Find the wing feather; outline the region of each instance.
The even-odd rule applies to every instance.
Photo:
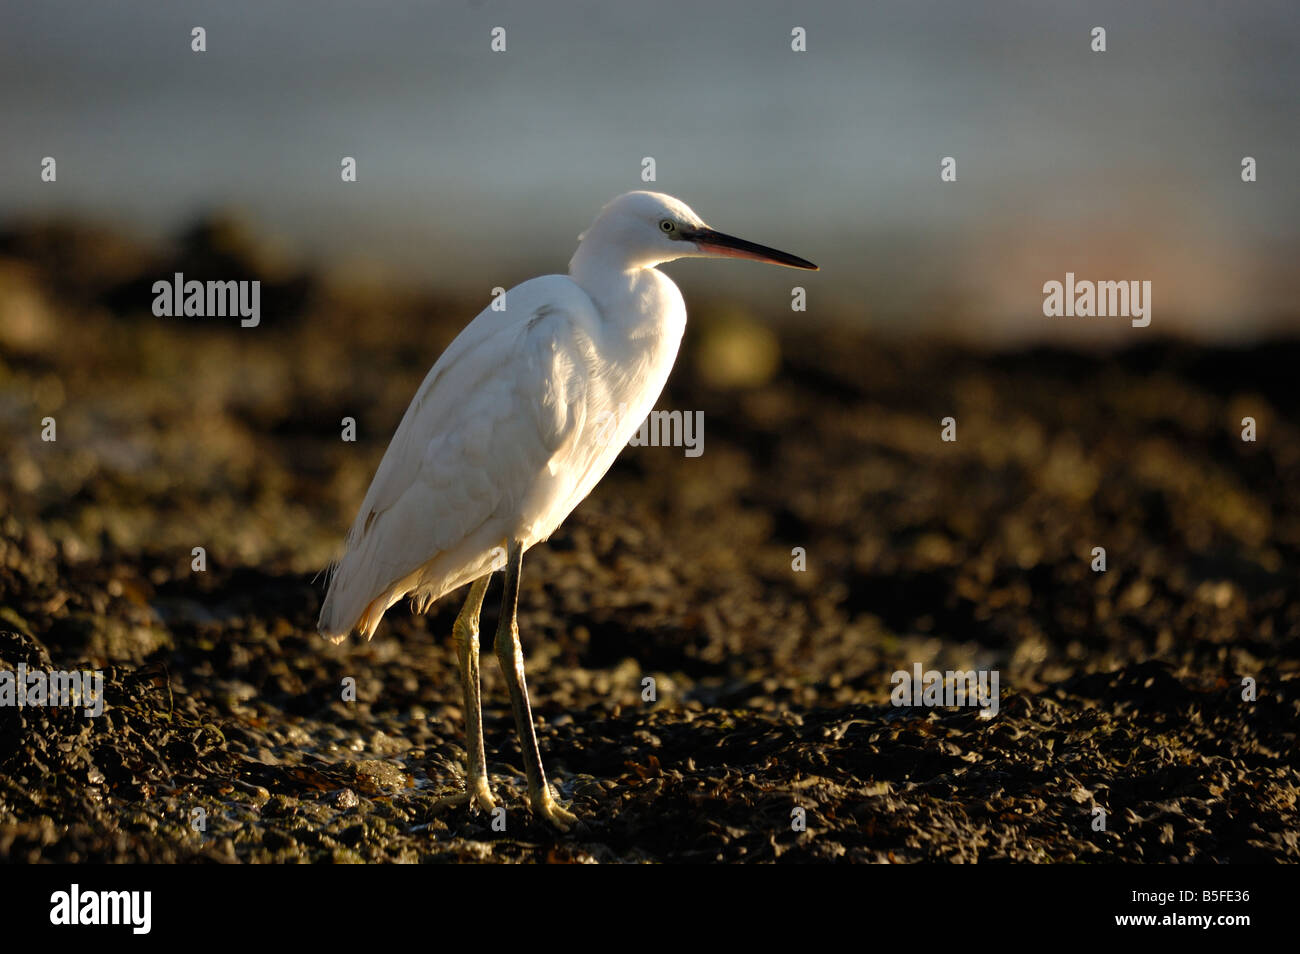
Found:
[[[347,538],[346,551],[330,584],[319,622],[322,634],[339,639],[360,622],[371,631],[384,609],[413,589],[432,593],[441,581],[418,578],[419,570],[497,521],[505,534],[544,474],[555,475],[574,451],[586,419],[586,384],[594,356],[592,338],[599,315],[587,294],[565,276],[550,276],[528,282],[507,292],[507,312],[483,311],[453,342],[430,370],[390,442]]]

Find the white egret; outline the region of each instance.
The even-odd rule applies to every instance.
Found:
[[[528,281],[506,292],[504,310],[484,309],[454,340],[430,370],[408,408],[374,476],[329,585],[318,623],[321,634],[337,642],[355,629],[370,637],[388,608],[407,595],[420,610],[467,582],[470,594],[454,625],[466,712],[467,766],[466,791],[448,801],[495,808],[485,768],[479,675],[479,614],[492,571],[504,568],[506,578],[494,648],[507,683],[525,765],[531,810],[562,830],[576,819],[555,801],[543,771],[528,699],[516,614],[522,554],[548,537],[593,489],[658,400],[677,355],[686,320],[685,304],[677,286],[654,266],[685,257],[737,257],[804,269],[817,269],[804,259],[716,232],[685,204],[669,195],[640,191],[621,195],[607,204],[582,236],[566,276],[550,275]]]

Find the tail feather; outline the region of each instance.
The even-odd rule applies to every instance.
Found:
[[[432,538],[417,499],[408,494],[398,507],[380,516],[375,522],[352,529],[344,555],[328,572],[329,583],[318,621],[318,629],[323,637],[338,643],[355,630],[370,639],[388,608],[410,594],[421,613],[447,592],[493,569],[493,549],[503,543],[496,529],[485,524],[479,527],[450,553],[430,545],[417,566],[415,559],[395,566],[393,556],[394,531],[399,531],[397,553],[422,550],[412,542]]]
[[[318,621],[318,630],[322,636],[337,644],[355,630],[368,639],[372,638],[385,612],[407,594],[418,587],[422,570],[418,569],[396,581],[381,580],[375,568],[376,562],[362,547],[350,549],[339,563],[330,582]]]
[[[364,636],[371,637],[383,614],[391,603],[387,598],[391,588],[374,578],[373,562],[368,566],[360,549],[351,548],[332,570],[318,621],[318,629],[322,636],[336,643],[340,642],[358,627]]]

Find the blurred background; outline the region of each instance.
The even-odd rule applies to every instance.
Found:
[[[565,268],[577,236],[609,197],[631,188],[650,187],[682,197],[715,226],[813,258],[824,272],[799,278],[811,289],[809,320],[956,336],[978,343],[1091,340],[1124,344],[1155,331],[1239,342],[1294,328],[1300,238],[1297,7],[1287,0],[1246,2],[881,2],[611,3],[237,2],[5,3],[0,38],[0,226],[66,219],[97,223],[149,241],[171,239],[216,211],[248,224],[271,250],[293,261],[485,299],[489,288]],[[1082,278],[1152,280],[1154,326],[1139,332],[1121,322],[1048,320],[1041,315],[1043,281]],[[770,310],[786,307],[790,276],[769,270],[684,263],[670,268],[691,298],[722,294]],[[359,182],[340,183],[340,157],[358,158]],[[58,158],[58,184],[40,182],[39,161]],[[206,27],[208,52],[191,53],[189,30]],[[939,181],[942,157],[957,158],[957,183]],[[1258,182],[1241,182],[1242,156],[1258,160]],[[490,52],[489,31],[507,29],[507,53]],[[642,157],[656,158],[657,183],[640,182]],[[806,28],[808,52],[791,52],[792,27]],[[1107,52],[1090,51],[1092,27],[1107,29]]]
[[[655,158],[657,181],[719,228],[818,261],[815,275],[737,262],[672,262],[691,320],[660,408],[704,413],[704,454],[632,446],[548,543],[527,555],[519,617],[547,768],[597,831],[594,858],[918,860],[1296,860],[1300,686],[1300,326],[1297,303],[1300,8],[1289,2],[730,2],[720,3],[0,2],[0,667],[109,666],[111,721],[0,708],[0,858],[68,860],[480,859],[490,836],[473,817],[432,821],[430,803],[461,771],[461,696],[448,643],[458,595],[419,615],[394,605],[373,641],[327,645],[314,630],[323,583],[393,430],[431,364],[498,287],[566,268],[580,231]],[[999,670],[1004,704],[996,720],[890,706],[891,673],[913,668]],[[152,316],[153,283],[179,270],[190,280],[261,280],[261,322]],[[1153,320],[1044,318],[1042,285],[1070,272],[1085,280],[1151,281]],[[517,784],[503,683],[484,661],[489,747],[498,792]],[[816,839],[777,842],[795,791],[818,800]],[[191,832],[172,796],[206,806],[217,838]],[[513,837],[495,841],[494,857],[554,857]],[[1115,831],[1096,833],[1083,813],[1093,799],[1115,813]],[[1259,680],[1259,704],[1241,705],[1243,677]],[[357,703],[338,702],[342,678],[357,678]],[[792,285],[807,287],[808,311],[791,313]],[[342,157],[357,158],[359,182],[340,181]],[[643,675],[656,677],[658,703],[643,705]],[[206,28],[207,53],[190,52],[192,27]],[[42,157],[56,157],[58,182],[41,182]],[[943,157],[957,159],[957,182],[939,181]],[[791,28],[807,30],[807,53],[791,52]],[[1242,157],[1258,161],[1258,182],[1242,183]],[[1090,51],[1094,26],[1106,28],[1107,52]]]

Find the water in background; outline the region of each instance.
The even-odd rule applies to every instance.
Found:
[[[31,3],[3,0],[0,11],[0,223],[61,214],[165,236],[212,208],[236,207],[294,252],[338,268],[383,268],[396,278],[480,293],[566,266],[577,236],[608,197],[641,184],[641,157],[656,158],[659,189],[682,197],[715,226],[813,258],[824,271],[796,279],[810,289],[810,321],[829,317],[992,340],[1069,337],[1087,322],[1042,317],[1042,283],[1073,271],[1081,278],[1152,280],[1154,329],[1229,339],[1295,327],[1300,223],[1297,183],[1300,12],[1293,2],[1096,4],[888,2],[422,3],[415,2]],[[746,264],[686,262],[668,267],[690,296],[724,293],[763,310],[785,307],[793,273]],[[360,182],[340,183],[339,159],[357,157]],[[39,160],[58,158],[58,185],[39,182]],[[941,157],[957,157],[958,182],[939,182]],[[209,52],[190,52],[189,30],[205,26]],[[1258,159],[1259,182],[1240,181],[1242,156]],[[1108,52],[1090,52],[1091,27],[1106,27]],[[790,51],[791,27],[807,29],[808,53]],[[508,52],[489,51],[489,31],[506,27]]]

